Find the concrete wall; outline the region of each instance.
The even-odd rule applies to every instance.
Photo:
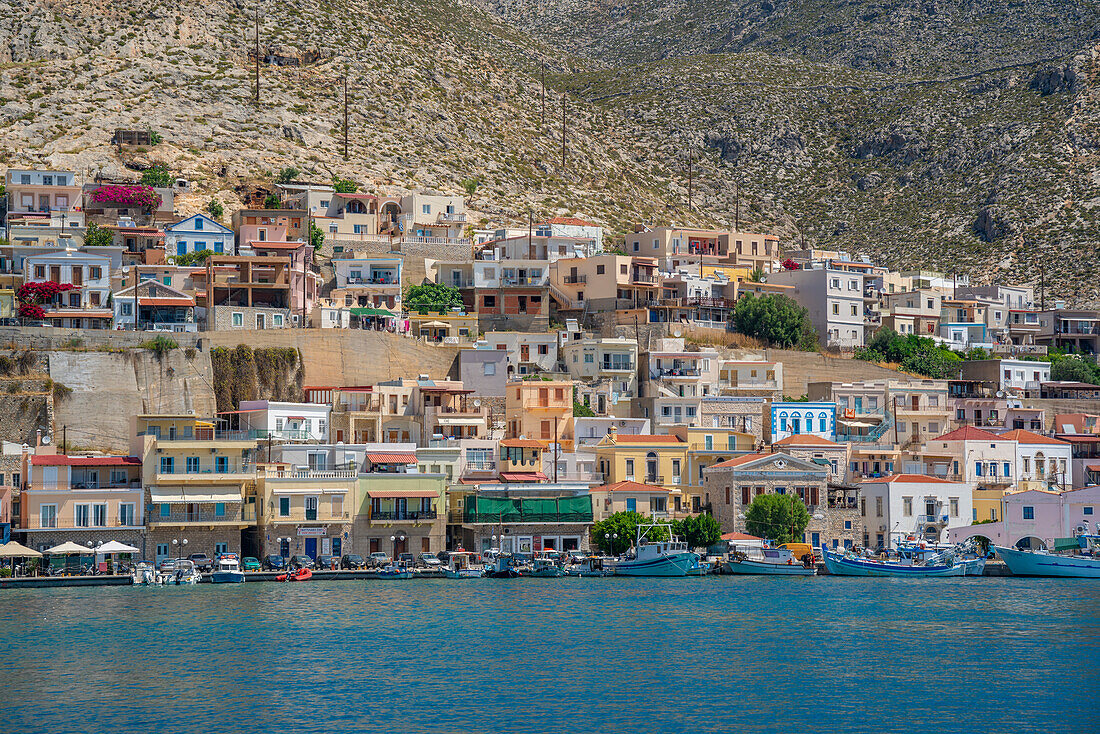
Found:
[[[246,307],[240,306],[216,306],[208,310],[208,324],[213,324],[213,329],[219,331],[225,330],[256,331],[257,315],[262,314],[264,318],[265,330],[276,329],[285,329],[291,327],[291,310],[286,308]],[[238,313],[242,315],[242,327],[233,326],[232,317]],[[277,314],[282,317],[282,325],[275,325],[274,318]]]

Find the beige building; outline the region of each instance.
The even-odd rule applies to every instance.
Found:
[[[302,554],[315,558],[319,555],[340,555],[359,551],[352,538],[352,516],[358,483],[358,472],[354,469],[315,469],[283,463],[268,463],[257,466],[257,516],[261,554],[277,553],[285,557]]]
[[[638,344],[634,339],[590,337],[567,342],[563,349],[563,359],[570,377],[584,384],[588,391],[588,400],[584,402],[599,415],[613,414],[630,416],[630,402],[638,396]]]
[[[568,379],[547,380],[543,379],[511,380],[506,387],[506,438],[527,438],[549,443],[558,442],[565,453],[572,452],[574,443],[573,403],[573,382]]]
[[[728,396],[762,396],[781,400],[783,393],[783,363],[761,359],[718,360],[718,394]]]
[[[657,302],[660,294],[660,283],[657,258],[605,254],[587,258],[560,259],[550,265],[549,280],[551,294],[565,310],[607,311],[640,309]]]

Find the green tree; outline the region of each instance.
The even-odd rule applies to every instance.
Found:
[[[207,205],[207,211],[213,219],[220,221],[224,215],[224,208],[222,204],[215,199],[211,199]]]
[[[687,542],[689,548],[706,548],[721,542],[721,526],[715,517],[709,514],[705,513],[699,515],[689,516],[680,521],[673,522],[673,532]]]
[[[332,183],[335,192],[340,193],[353,193],[358,190],[358,186],[352,180],[334,177]]]
[[[160,144],[163,140],[162,135],[156,131],[150,128],[149,130],[150,140],[152,145],[156,145]]]
[[[201,250],[170,256],[169,259],[173,264],[180,266],[203,266],[214,253],[208,249]]]
[[[410,287],[406,292],[404,298],[405,307],[410,311],[428,312],[432,311],[441,313],[462,305],[462,295],[456,288],[440,283],[429,283]]]
[[[593,525],[591,538],[604,553],[621,554],[634,545],[637,535],[638,526],[649,524],[652,520],[636,512],[618,512]],[[652,541],[669,540],[669,535],[667,529],[654,527],[646,531],[645,537]],[[618,538],[613,537],[617,534]]]
[[[757,267],[749,273],[748,280],[751,282],[756,282],[761,283],[765,282],[765,271],[761,268]]]
[[[292,182],[298,179],[300,172],[297,168],[291,167],[284,167],[277,175],[275,179],[276,183],[284,184]]]
[[[574,400],[573,407],[573,413],[574,417],[594,417],[595,413],[589,406]]]
[[[1075,355],[1066,355],[1051,363],[1051,381],[1070,381],[1100,384],[1096,374],[1096,370],[1079,357]]]
[[[283,206],[280,197],[273,193],[265,197],[263,205],[265,209],[279,209]]]
[[[472,177],[462,180],[461,185],[468,198],[472,198],[480,185],[480,179],[477,177]]]
[[[84,241],[85,246],[109,246],[113,244],[113,232],[109,229],[93,222],[88,224],[85,232]]]
[[[310,242],[315,252],[319,252],[324,243],[325,237],[325,233],[311,221],[309,226],[310,238]]]
[[[750,294],[737,301],[732,316],[734,327],[738,332],[764,340],[773,345],[788,348],[813,349],[816,345],[816,334],[810,322],[807,309],[800,306],[791,298],[781,295],[767,295],[759,297]]]
[[[855,357],[865,361],[898,363],[903,370],[933,378],[942,379],[955,377],[963,357],[948,348],[936,344],[932,339],[912,334],[903,336],[890,329],[880,329],[865,347],[856,350]]]
[[[755,497],[745,512],[746,527],[749,533],[781,543],[790,542],[801,537],[810,519],[810,514],[803,502],[796,495],[763,494]]]
[[[170,188],[173,182],[173,177],[164,163],[157,163],[144,172],[141,179],[141,184],[157,188]]]

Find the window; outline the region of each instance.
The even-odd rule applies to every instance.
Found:
[[[883,517],[883,498],[880,496],[875,497],[876,517]]]
[[[75,512],[74,527],[90,527],[90,505],[86,504],[79,504],[74,506]]]
[[[282,326],[284,321],[283,315],[279,314],[273,314],[273,324],[276,326]]]
[[[483,364],[483,375],[488,376],[495,376],[496,372],[496,367],[495,363],[487,362]]]
[[[908,517],[912,517],[912,497],[903,497],[903,516]]]
[[[57,525],[57,504],[45,504],[40,506],[40,526],[43,528],[55,528]]]
[[[243,312],[232,312],[232,327],[243,327]]]
[[[488,308],[495,308],[495,303],[496,299],[495,295],[483,295],[482,301],[483,307]]]
[[[224,502],[216,502],[214,508],[215,506],[214,514],[216,518],[224,518],[226,513],[226,506]]]
[[[959,517],[959,498],[949,498],[949,511],[951,517]]]
[[[743,505],[747,505],[751,503],[750,494],[750,488],[747,486],[743,486],[741,489],[741,501]]]
[[[837,303],[833,303],[832,306],[832,313],[835,315],[839,315],[839,304]]]
[[[600,275],[604,274],[605,272],[605,265],[601,264],[596,266],[596,273]]]
[[[548,353],[548,344],[538,344],[537,347],[537,351],[539,355],[546,356]]]
[[[136,520],[135,503],[119,503],[119,525],[124,526],[132,526],[136,525]]]
[[[625,471],[627,480],[633,480],[635,472],[634,471],[634,459],[625,459]]]
[[[1083,515],[1089,516],[1093,515],[1093,507],[1091,506],[1084,506],[1083,509]]]
[[[124,302],[120,304],[120,312],[122,316],[132,316],[132,303]]]
[[[851,316],[856,316],[858,315],[857,306],[853,304],[852,306],[851,304]]]
[[[422,214],[430,214],[431,212],[431,205],[429,204],[422,204]]]
[[[705,444],[705,450],[709,451],[713,451],[713,435],[707,435],[704,436]]]
[[[1003,462],[1003,477],[1011,477],[1010,462]]]
[[[199,457],[195,456],[186,457],[186,472],[190,474],[191,473],[197,473],[200,471],[199,464]]]
[[[166,457],[162,456],[160,460],[160,473],[165,474],[170,474],[174,473],[174,457]]]
[[[229,464],[228,457],[224,456],[217,456],[215,459],[215,473],[228,473],[229,469]]]
[[[204,229],[204,224],[202,216],[196,218],[194,230],[201,231]]]
[[[1034,506],[1022,506],[1022,518],[1025,520],[1034,520]]]
[[[169,517],[171,513],[171,505],[168,503],[159,503],[159,513],[160,517],[165,518]]]

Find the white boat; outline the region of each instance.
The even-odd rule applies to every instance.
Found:
[[[994,546],[996,553],[1005,563],[1013,575],[1085,578],[1100,578],[1100,535],[1077,535],[1082,548],[1087,554],[1052,553],[1044,550],[1024,550]]]
[[[169,585],[195,585],[201,581],[201,574],[190,560],[186,559],[176,560],[174,571],[158,573],[158,583]]]
[[[444,577],[454,579],[479,578],[483,577],[484,573],[484,569],[473,565],[472,561],[474,554],[472,553],[455,551],[449,554],[448,563],[441,570]]]
[[[928,566],[933,565],[944,565],[950,560],[956,566],[960,566],[964,569],[961,575],[983,576],[986,559],[982,556],[977,555],[973,547],[964,545],[956,546],[944,544],[930,544],[923,543],[900,543],[896,550],[897,562],[904,565]]]
[[[795,559],[791,550],[784,548],[743,547],[745,548],[734,548],[724,566],[726,573],[742,575],[772,575],[811,576],[817,574],[815,565],[807,566]]]
[[[823,545],[822,553],[826,569],[830,575],[872,577],[941,577],[966,575],[967,566],[955,563],[952,556],[938,556],[928,559],[927,563],[915,563],[911,561],[883,560],[858,556],[850,552],[841,553],[829,549]]]
[[[636,544],[632,555],[614,562],[614,575],[619,576],[650,577],[680,577],[687,576],[690,570],[698,564],[698,556],[689,550],[686,543],[674,537],[668,524],[638,525]],[[670,541],[648,541],[645,534],[650,528],[667,528]]]
[[[158,585],[158,575],[156,569],[149,563],[142,562],[135,565],[131,570],[131,577],[133,585],[148,585],[146,586]]]
[[[565,567],[564,571],[566,576],[577,577],[603,577],[613,575],[613,571],[604,565],[605,561],[610,560],[602,557],[594,556],[580,558],[575,558],[573,562]]]
[[[241,583],[245,582],[245,574],[240,570],[238,556],[235,554],[224,553],[219,556],[218,567],[212,574],[211,579],[212,583]]]

